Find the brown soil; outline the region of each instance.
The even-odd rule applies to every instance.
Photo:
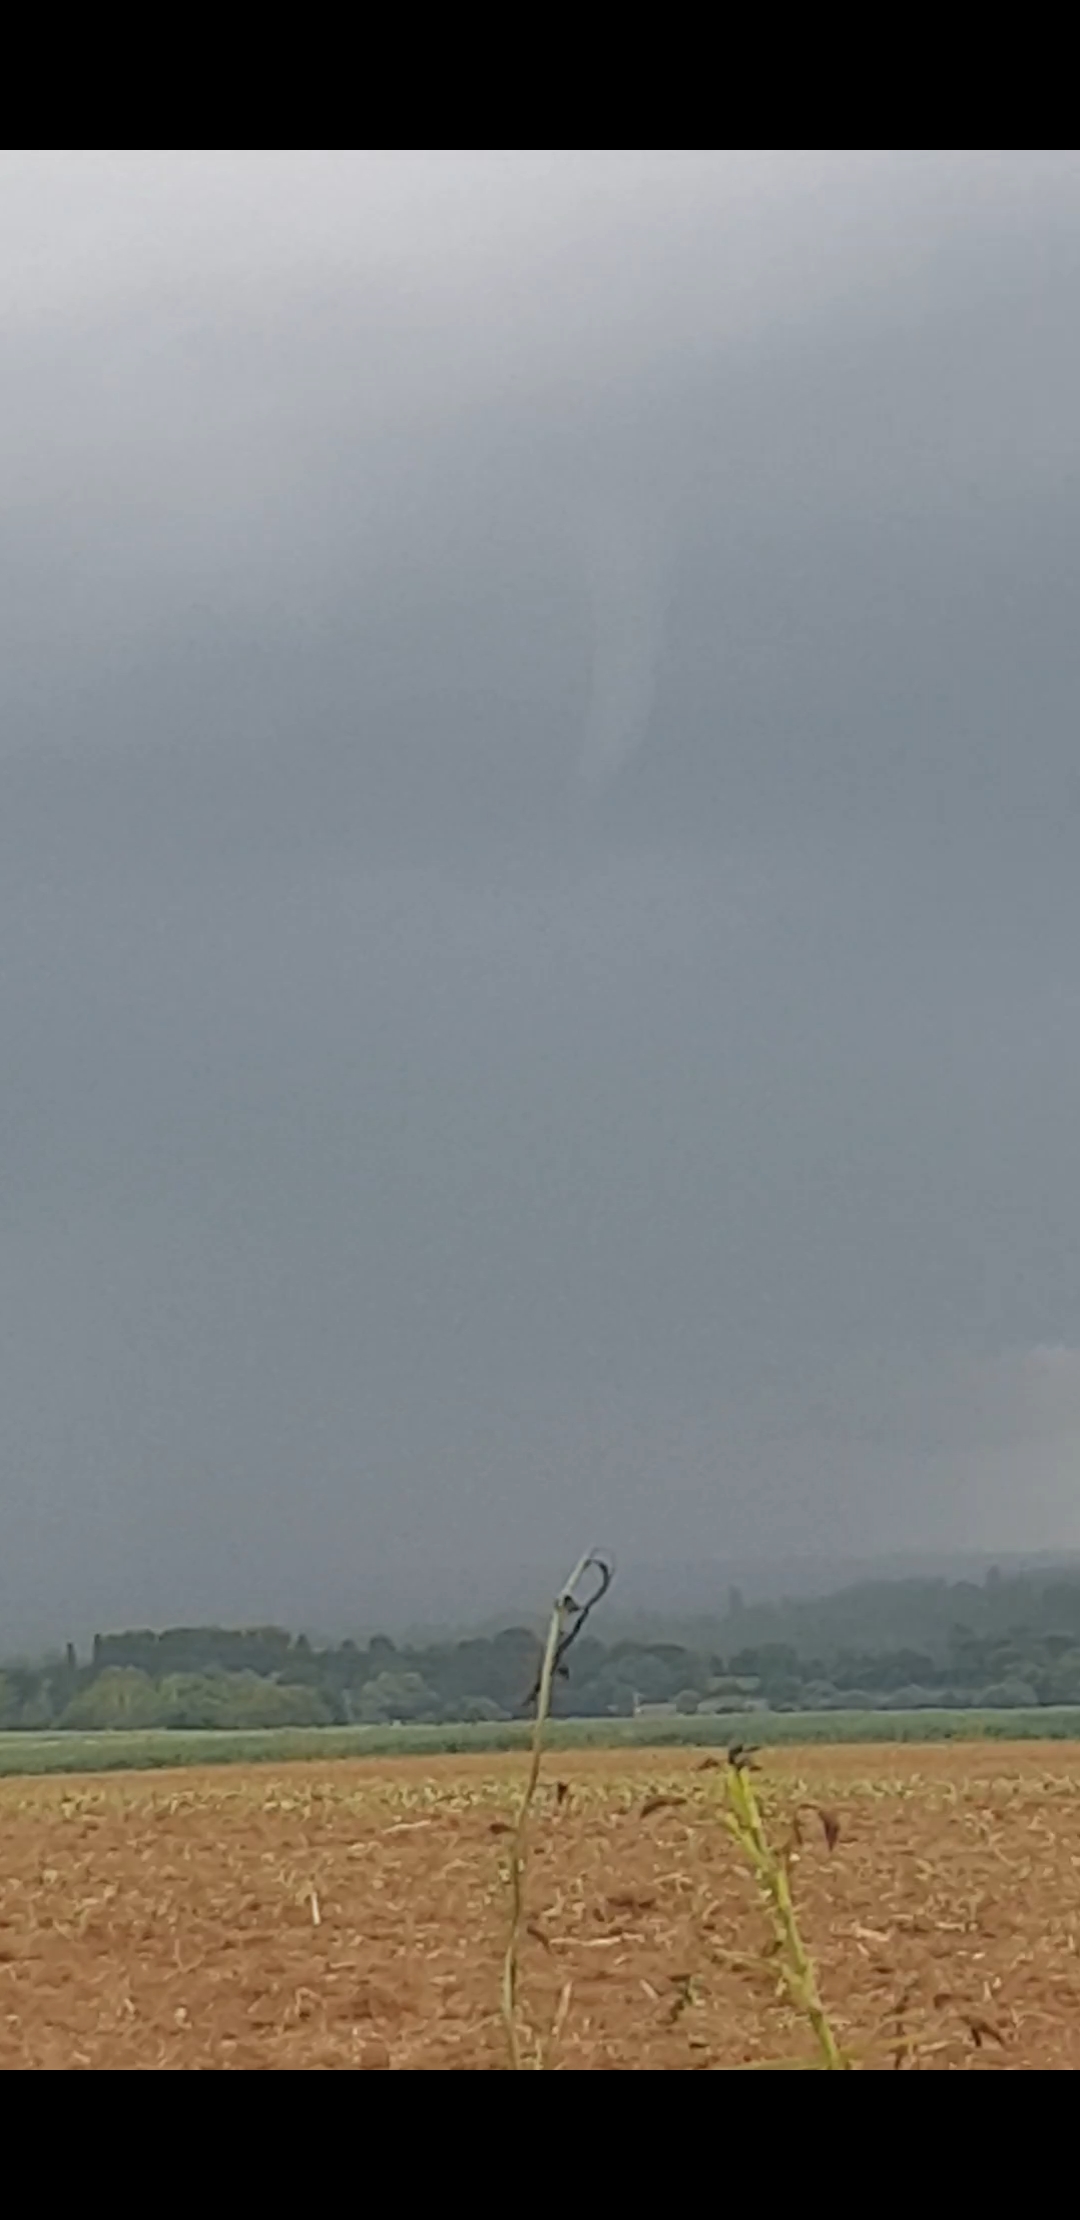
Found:
[[[498,2069],[506,2063],[498,2000],[506,1917],[503,1869],[524,1762],[514,1755],[0,1782],[0,2069]],[[837,2033],[859,2064],[923,2069],[1080,2068],[1080,1748],[1029,1744],[770,1752],[756,1776],[775,1841],[796,1841],[792,1876],[797,1908]],[[724,1771],[693,1751],[551,1754],[535,1826],[522,1999],[541,2033],[563,2013],[552,2062],[561,2069],[690,2070],[812,2058],[810,2031],[779,1992],[760,1900],[722,1820]]]

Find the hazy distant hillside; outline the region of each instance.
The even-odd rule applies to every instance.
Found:
[[[991,1567],[983,1580],[930,1577],[855,1582],[825,1594],[750,1599],[735,1583],[711,1618],[673,1620],[667,1637],[600,1609],[575,1641],[555,1695],[562,1715],[629,1718],[650,1707],[687,1716],[709,1711],[1055,1707],[1080,1703],[1080,1566],[1060,1564],[1024,1569]],[[89,1657],[72,1643],[51,1658],[0,1669],[0,1730],[144,1727],[221,1728],[506,1720],[527,1715],[540,1655],[539,1617],[492,1632],[410,1640],[384,1632],[327,1642],[271,1624],[146,1627],[96,1634]]]

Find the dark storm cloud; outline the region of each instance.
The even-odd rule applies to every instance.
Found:
[[[497,1567],[573,1556],[583,1525],[644,1560],[712,1551],[1074,1541],[1072,1349],[1079,1344],[1076,638],[1080,190],[1073,156],[740,157],[622,156],[7,156],[0,172],[5,313],[0,430],[0,992],[6,1068],[3,1116],[6,1608],[31,1620],[273,1609],[312,1616]]]

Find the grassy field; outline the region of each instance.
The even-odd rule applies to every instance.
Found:
[[[487,1725],[432,1725],[218,1731],[137,1731],[0,1734],[0,1776],[124,1771],[212,1765],[279,1763],[291,1760],[498,1752],[525,1747],[531,1729],[524,1722]],[[554,1722],[547,1738],[550,1747],[571,1750],[725,1747],[739,1739],[761,1746],[1003,1741],[1080,1741],[1080,1707],[1041,1707],[1028,1710],[931,1710],[730,1714],[701,1717]]]

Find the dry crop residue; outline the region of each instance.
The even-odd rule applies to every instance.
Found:
[[[4,1854],[0,1893],[0,2069],[499,2069],[506,2061],[497,2000],[507,1912],[502,1875],[524,1765],[518,1754],[0,1782]],[[1080,2068],[1080,1749],[1025,1743],[767,1752],[756,1776],[773,1839],[791,1845],[796,1906],[838,2036],[860,2064],[909,2070]],[[523,1961],[523,2001],[541,2035],[565,2000],[554,2063],[559,2069],[695,2070],[810,2058],[813,2045],[778,1989],[755,1889],[723,1824],[724,1769],[697,1751],[551,1753],[536,1814]]]

